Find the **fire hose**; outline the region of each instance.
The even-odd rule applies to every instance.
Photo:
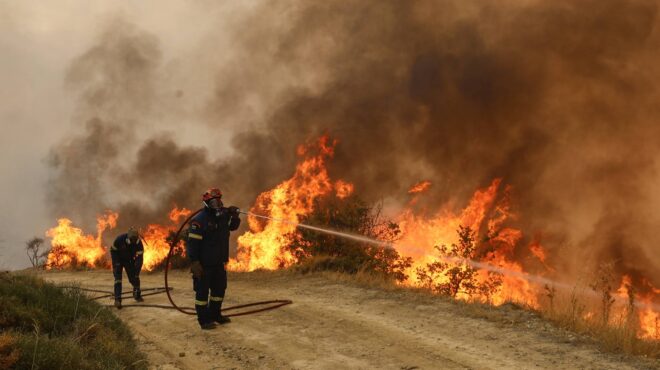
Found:
[[[182,313],[189,315],[196,315],[196,310],[192,307],[180,307],[174,301],[170,293],[175,288],[169,287],[168,280],[168,275],[171,257],[173,253],[174,247],[180,240],[180,234],[193,217],[203,210],[203,208],[192,213],[182,224],[177,231],[174,238],[170,244],[170,248],[165,261],[164,274],[164,287],[150,288],[142,290],[142,292],[149,292],[141,296],[147,296],[165,293],[171,305],[147,304],[134,304],[122,305],[122,307],[145,307],[169,309],[175,309]],[[244,308],[267,305],[267,307],[234,313],[226,314],[222,315],[226,317],[233,317],[247,315],[275,309],[293,303],[291,300],[267,300],[223,308],[222,312],[239,310]],[[75,287],[79,290],[94,293],[105,293],[100,296],[93,297],[92,300],[96,300],[115,296],[114,292],[102,290]],[[133,292],[124,292],[121,296],[130,295]],[[248,214],[245,212],[239,211],[239,213]]]

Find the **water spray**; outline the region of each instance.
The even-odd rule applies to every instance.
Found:
[[[570,291],[574,289],[574,285],[554,280],[548,278],[519,271],[512,270],[486,263],[464,258],[445,256],[436,256],[440,261],[456,264],[465,264],[475,268],[489,271],[535,283],[555,287],[564,290]],[[297,227],[315,231],[377,246],[397,250],[396,243],[386,242],[361,235],[354,234],[308,225],[285,219],[277,218],[261,215],[246,211],[238,210],[238,213],[257,218],[264,219],[287,224]],[[651,308],[655,310],[660,310],[660,305],[651,303],[635,302],[635,306],[643,308]],[[592,290],[585,292],[594,297],[598,297],[598,293]],[[622,298],[616,297],[617,300],[625,300]]]

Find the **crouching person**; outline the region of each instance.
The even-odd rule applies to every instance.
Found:
[[[139,276],[143,262],[144,247],[138,233],[134,228],[130,228],[127,233],[119,235],[115,240],[111,248],[111,255],[114,280],[114,305],[119,309],[123,306],[121,305],[122,297],[122,271],[126,270],[127,277],[133,288],[133,296],[136,301],[140,302],[144,301],[141,295]]]

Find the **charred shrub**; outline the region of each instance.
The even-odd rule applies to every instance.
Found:
[[[440,256],[437,260],[417,269],[417,277],[422,284],[434,292],[452,297],[463,296],[469,298],[477,296],[486,297],[487,301],[498,290],[502,282],[501,274],[489,272],[481,272],[470,264],[469,260],[475,259],[478,250],[475,238],[475,234],[470,227],[459,226],[458,232],[459,242],[448,247],[444,245],[435,247]]]
[[[340,236],[323,233],[299,227],[290,237],[292,241],[287,247],[298,261],[298,268],[303,271],[331,270],[352,274],[363,272],[376,274],[400,281],[407,278],[403,271],[411,265],[411,259],[402,257],[395,249],[384,246],[380,246]],[[364,236],[391,244],[399,238],[400,231],[397,224],[382,217],[382,204],[369,205],[355,196],[343,199],[328,197],[315,201],[314,211],[299,221],[304,224],[312,225],[354,235]]]

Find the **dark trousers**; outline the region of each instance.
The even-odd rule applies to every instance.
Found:
[[[129,282],[132,283],[134,295],[137,292],[139,296],[140,290],[140,282],[139,275],[141,268],[141,264],[137,265],[134,260],[114,258],[113,257],[112,262],[114,280],[114,295],[116,300],[121,300],[122,286],[122,272],[125,268]]]
[[[200,325],[220,319],[221,307],[227,285],[227,275],[224,264],[213,266],[203,266],[204,271],[201,278],[193,278],[193,286],[195,293],[195,308]]]

